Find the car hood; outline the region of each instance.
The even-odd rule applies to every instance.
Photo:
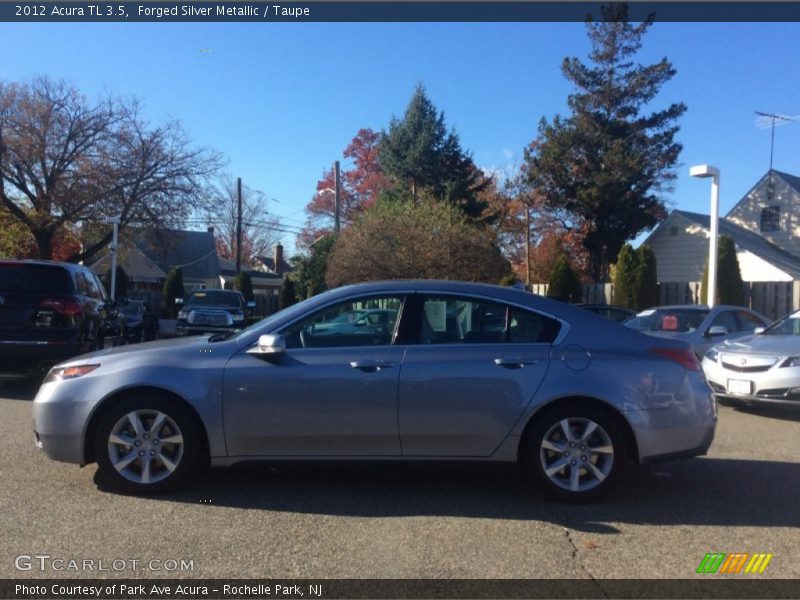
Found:
[[[209,336],[191,336],[114,347],[78,356],[61,363],[57,366],[84,364],[99,360],[128,358],[138,355],[151,357],[153,361],[158,361],[160,356],[165,354],[169,355],[173,354],[178,350],[187,350],[192,351],[194,347],[208,346]]]
[[[728,340],[716,346],[715,349],[720,352],[767,354],[778,354],[784,356],[789,356],[800,355],[800,336],[790,335],[769,335],[757,334],[734,340]]]

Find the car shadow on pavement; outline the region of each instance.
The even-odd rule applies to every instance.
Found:
[[[737,411],[758,417],[800,422],[800,406],[786,406],[776,405],[772,406],[760,405],[737,407]]]
[[[203,471],[178,492],[153,497],[158,500],[270,511],[361,517],[435,516],[549,521],[580,531],[612,534],[620,532],[614,523],[704,526],[800,527],[800,463],[727,459],[701,458],[643,468],[631,465],[626,478],[600,502],[584,505],[571,505],[547,501],[513,465],[367,464],[296,464],[273,466],[247,466]]]

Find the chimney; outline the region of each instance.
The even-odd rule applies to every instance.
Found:
[[[214,235],[215,230],[214,226],[208,226],[207,228],[207,232],[213,235]]]
[[[273,255],[274,263],[274,272],[279,275],[282,275],[283,253],[283,246],[279,243],[274,246],[274,257]]]

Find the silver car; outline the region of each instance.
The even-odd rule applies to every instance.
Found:
[[[703,368],[710,385],[722,402],[733,404],[757,404],[764,403],[800,406],[800,311],[796,311],[765,330],[743,339],[726,341],[707,352],[703,360]]]
[[[607,490],[619,478],[627,459],[643,463],[704,454],[713,440],[717,408],[694,355],[686,342],[649,337],[581,309],[512,288],[458,282],[400,281],[354,285],[327,292],[284,310],[241,332],[142,344],[87,355],[53,367],[32,404],[36,442],[53,459],[82,464],[97,461],[100,475],[112,488],[135,493],[157,492],[172,486],[204,464],[219,466],[264,459],[472,460],[522,463],[529,477],[554,496],[570,500],[591,500]],[[363,328],[343,336],[315,335],[316,326],[346,311],[388,309],[395,315],[388,330]]]
[[[771,322],[768,318],[752,310],[738,306],[718,305],[713,308],[703,305],[673,305],[651,308],[643,311],[625,322],[625,326],[651,335],[684,340],[691,343],[699,360],[714,345],[726,339],[734,339],[752,334],[755,329],[768,326]]]

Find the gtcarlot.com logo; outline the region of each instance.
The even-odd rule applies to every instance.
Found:
[[[742,573],[749,574],[759,574],[764,572],[773,557],[772,553],[732,553],[728,554],[724,553],[707,553],[697,568],[696,572],[703,574],[738,574]]]
[[[14,566],[19,571],[33,571],[102,572],[141,571],[194,571],[194,559],[147,559],[121,558],[109,559],[54,557],[47,554],[23,554],[15,557]]]

